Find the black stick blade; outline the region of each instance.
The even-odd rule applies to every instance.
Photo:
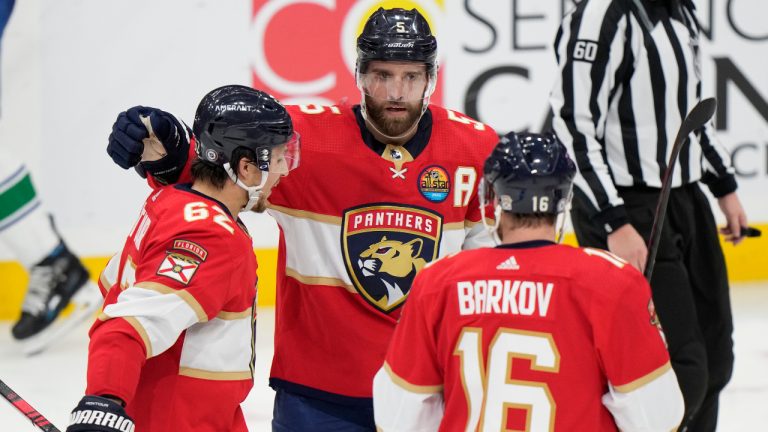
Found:
[[[675,142],[678,142],[686,137],[709,121],[714,114],[717,106],[716,98],[708,98],[699,102],[684,119],[677,136]]]

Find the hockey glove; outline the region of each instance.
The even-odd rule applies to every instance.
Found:
[[[137,172],[144,178],[148,172],[163,183],[173,183],[178,179],[188,159],[189,142],[185,133],[185,126],[168,113],[152,107],[135,106],[120,114],[113,125],[113,130],[109,137],[107,152],[116,164],[125,169],[135,167]],[[148,117],[154,133],[163,146],[166,156],[156,161],[141,161],[144,145],[143,140],[149,137],[149,132],[142,121],[142,117]]]
[[[134,432],[135,426],[132,418],[127,415],[123,407],[115,401],[105,398],[97,396],[84,396],[71,414],[70,420],[70,424],[65,432]]]

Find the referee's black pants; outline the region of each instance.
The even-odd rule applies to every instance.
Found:
[[[697,431],[712,431],[716,429],[719,394],[731,377],[734,362],[732,333],[733,327],[726,267],[709,201],[696,183],[672,189],[651,282],[653,300],[667,339],[669,354],[685,400],[685,416],[680,430]],[[625,203],[631,224],[647,242],[650,236],[659,189],[635,187],[617,188]],[[579,245],[607,249],[607,236],[603,227],[591,219],[596,212],[584,193],[575,188],[571,216]]]

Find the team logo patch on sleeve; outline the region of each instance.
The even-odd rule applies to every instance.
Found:
[[[450,191],[450,181],[446,170],[440,166],[432,165],[421,171],[418,178],[418,188],[420,192],[425,198],[431,202],[438,203],[444,201],[447,197]]]
[[[194,276],[201,262],[177,253],[168,252],[157,271],[157,275],[165,276],[180,282],[187,286]]]

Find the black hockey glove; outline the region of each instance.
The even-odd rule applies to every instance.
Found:
[[[135,427],[133,420],[126,413],[123,407],[115,401],[105,398],[97,396],[84,396],[71,414],[70,420],[70,424],[65,432],[134,432]]]
[[[173,183],[177,181],[188,159],[189,143],[185,134],[185,126],[168,113],[152,107],[135,106],[124,112],[120,113],[115,122],[107,146],[107,152],[116,164],[125,169],[132,167],[143,177],[148,173],[163,183]],[[149,137],[149,132],[142,121],[141,117],[148,117],[154,133],[163,146],[166,156],[156,161],[141,162],[144,145],[143,140]]]

